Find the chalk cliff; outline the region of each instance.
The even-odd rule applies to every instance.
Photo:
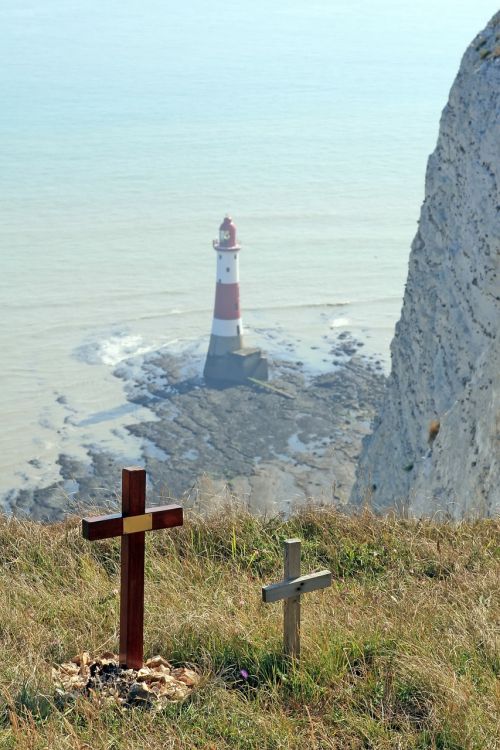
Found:
[[[496,14],[466,51],[442,116],[437,146],[428,161],[424,201],[417,233],[412,245],[402,311],[391,347],[392,367],[381,411],[375,421],[372,435],[365,439],[351,499],[358,504],[368,500],[377,509],[395,506],[418,515],[430,515],[442,510],[457,519],[465,514],[490,515],[500,511],[500,363],[498,330],[500,321],[500,284],[498,273],[500,242],[500,13]]]

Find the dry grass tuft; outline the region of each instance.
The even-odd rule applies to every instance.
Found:
[[[77,520],[51,526],[0,517],[0,749],[73,748],[99,750],[175,748],[318,748],[405,748],[451,750],[500,747],[498,731],[500,658],[498,649],[500,524],[495,520],[453,524],[379,518],[367,513],[351,518],[331,510],[307,508],[288,521],[256,519],[241,510],[224,512],[206,520],[191,516],[183,528],[148,536],[146,602],[146,655],[163,653],[174,663],[193,663],[203,671],[202,684],[189,700],[156,714],[134,709],[124,712],[85,700],[63,707],[56,706],[50,668],[87,649],[94,653],[117,649],[119,544],[115,539],[91,544],[81,539]],[[281,606],[261,604],[260,586],[282,576],[282,540],[293,535],[303,538],[303,571],[330,567],[335,585],[303,599],[303,657],[300,670],[292,669],[281,656]],[[248,671],[248,681],[241,678],[240,669]]]

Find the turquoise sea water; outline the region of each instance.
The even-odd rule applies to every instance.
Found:
[[[395,1],[253,0],[174,3],[170,0],[2,0],[0,7],[0,287],[2,367],[0,373],[0,495],[13,488],[49,482],[58,477],[57,453],[84,455],[86,445],[97,442],[136,461],[142,447],[125,436],[124,424],[148,417],[147,410],[126,408],[123,383],[111,374],[122,360],[165,346],[202,353],[210,329],[215,261],[210,242],[227,210],[234,216],[244,248],[241,260],[243,314],[250,342],[259,341],[277,355],[284,340],[296,342],[298,356],[315,367],[324,360],[311,348],[347,329],[365,342],[366,351],[388,360],[388,346],[401,304],[409,250],[423,196],[426,158],[435,145],[439,118],[464,49],[497,9],[491,1],[422,0],[415,5]]]

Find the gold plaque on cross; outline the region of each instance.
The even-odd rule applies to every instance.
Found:
[[[153,515],[149,513],[123,518],[123,534],[130,534],[145,531],[152,530]]]

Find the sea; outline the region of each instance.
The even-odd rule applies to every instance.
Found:
[[[148,409],[127,400],[127,377],[133,382],[145,356],[163,348],[201,370],[211,325],[215,279],[215,256],[211,243],[226,212],[233,216],[242,246],[240,263],[242,308],[247,344],[264,346],[271,358],[290,355],[314,371],[333,367],[327,351],[341,331],[363,342],[365,354],[388,370],[390,341],[400,312],[410,247],[423,198],[426,161],[436,142],[440,114],[466,47],[497,9],[495,0],[420,0],[415,4],[391,0],[187,0],[1,0],[0,5],[0,499],[0,505],[21,488],[43,487],[59,479],[59,454],[85,459],[89,445],[109,450],[128,462],[138,462],[143,446],[125,430],[128,424],[153,418]]]

